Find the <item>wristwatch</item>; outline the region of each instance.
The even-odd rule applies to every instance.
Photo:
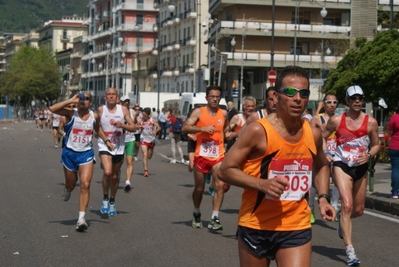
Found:
[[[321,194],[319,195],[318,196],[318,203],[319,203],[321,198],[325,198],[330,205],[331,203],[330,198],[331,200],[330,195],[326,194]]]
[[[106,144],[108,142],[112,142],[108,139],[107,138],[104,142]]]

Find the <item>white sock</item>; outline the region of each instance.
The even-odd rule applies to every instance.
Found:
[[[332,188],[332,198],[331,202],[333,207],[336,208],[338,207],[339,193],[337,187],[334,185]]]
[[[346,251],[350,251],[353,250],[354,252],[354,249],[353,245],[350,245],[346,246]]]
[[[200,214],[200,209],[195,209],[194,207],[193,213],[198,214]]]
[[[310,188],[309,204],[310,207],[313,211],[314,207],[314,202],[316,193],[316,189],[313,187]]]
[[[126,180],[125,182],[126,186],[128,183],[130,186],[130,180]]]
[[[212,211],[212,215],[211,218],[212,218],[216,217],[214,216],[219,217],[219,211]]]
[[[84,219],[85,213],[86,212],[81,211],[79,211],[79,216],[78,220],[82,219],[83,217]]]

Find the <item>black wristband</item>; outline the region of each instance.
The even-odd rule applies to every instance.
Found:
[[[321,198],[325,198],[329,204],[331,203],[330,200],[330,195],[326,194],[321,194],[319,195],[318,196],[318,203],[319,203]]]
[[[105,145],[107,142],[112,142],[108,139],[104,141]]]

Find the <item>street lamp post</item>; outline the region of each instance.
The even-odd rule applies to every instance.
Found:
[[[140,68],[139,59],[140,49],[138,38],[138,33],[140,30],[140,26],[136,24],[134,27],[134,31],[136,32],[136,47],[137,53],[136,51],[137,59],[137,67],[136,84],[136,103],[138,103],[139,99],[139,91],[140,93],[139,86],[139,74]],[[126,84],[126,81],[125,82]]]
[[[239,110],[241,114],[243,111],[242,105],[243,97],[243,85],[244,73],[243,75],[244,69],[244,47],[245,29],[246,25],[245,20],[245,14],[243,14],[243,23],[244,21],[242,36],[241,53],[241,70],[240,87],[240,97]]]
[[[274,70],[274,46],[275,22],[275,0],[272,0],[272,28],[271,43],[271,47],[270,56],[271,54],[270,63],[270,69],[273,70]]]
[[[126,93],[126,70],[127,64],[128,63],[124,62],[126,57],[126,55],[124,51],[121,56],[122,58],[121,64],[124,65],[124,69],[123,82],[123,95],[127,94]]]
[[[96,98],[96,88],[97,87],[93,86],[93,79],[92,74],[94,71],[94,66],[96,62],[94,58],[91,61],[90,77],[89,84],[89,90],[93,90],[93,97],[94,102],[93,102],[95,106],[96,102],[95,100]]]
[[[109,50],[111,46],[110,43],[107,43],[106,45],[107,51],[106,60],[105,65],[106,63],[106,76],[105,91],[108,87],[108,69],[109,67],[108,68],[109,61],[108,63],[109,59]]]

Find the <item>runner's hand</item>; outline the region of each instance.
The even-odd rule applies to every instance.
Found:
[[[264,182],[263,190],[262,191],[274,198],[275,198],[279,199],[280,197],[283,193],[286,187],[289,186],[289,181],[288,183],[287,179],[280,175],[279,175],[272,179],[270,179],[260,180]]]
[[[334,208],[331,204],[329,204],[325,198],[323,198],[319,200],[319,208],[321,217],[325,220],[332,221],[334,220],[336,216],[336,212]]]

